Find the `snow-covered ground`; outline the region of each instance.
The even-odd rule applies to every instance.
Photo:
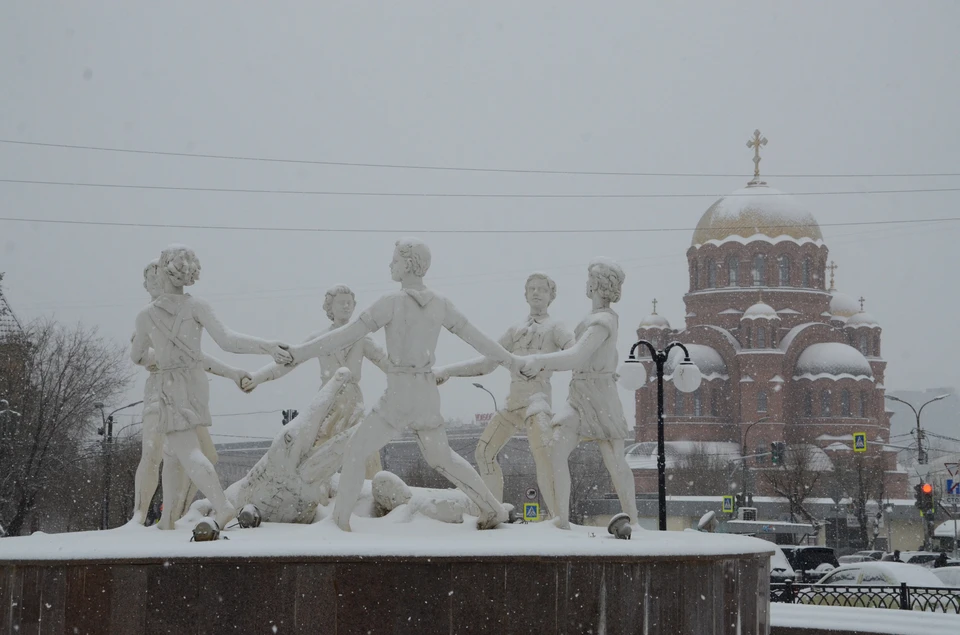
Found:
[[[873,608],[856,608],[784,604],[774,603],[771,607],[771,624],[775,627],[788,627],[808,629],[812,632],[845,631],[861,633],[873,633],[887,635],[957,635],[960,631],[960,615]]]

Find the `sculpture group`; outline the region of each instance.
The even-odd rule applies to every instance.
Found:
[[[573,333],[547,313],[557,291],[554,281],[541,272],[530,275],[524,287],[531,313],[496,342],[480,332],[448,299],[423,284],[431,262],[430,250],[418,239],[397,240],[390,267],[392,279],[400,285],[352,320],[356,300],[348,287],[339,284],[328,291],[323,305],[331,324],[296,346],[235,333],[221,323],[208,303],[183,291],[199,279],[200,263],[192,249],[173,244],[144,270],[144,284],[152,302],[138,314],[130,357],[150,372],[144,396],[143,455],[137,474],[134,522],[142,523],[157,485],[157,470],[162,456],[163,508],[159,528],[171,529],[199,489],[208,501],[200,506],[223,528],[244,505],[255,505],[265,521],[310,523],[318,505],[328,503],[333,475],[339,471],[332,516],[337,526],[347,531],[365,478],[372,480],[377,507],[387,512],[404,503],[440,520],[454,522],[465,513],[477,516],[480,530],[494,527],[511,519],[511,506],[503,504],[503,477],[496,457],[513,435],[526,433],[536,465],[537,480],[550,515],[558,527],[569,528],[570,473],[567,459],[581,441],[596,441],[630,525],[638,524],[633,478],[623,452],[628,429],[616,387],[618,316],[610,307],[620,299],[624,273],[616,263],[598,258],[588,265],[586,292],[592,308]],[[320,361],[323,385],[308,408],[277,434],[268,451],[244,478],[223,490],[214,470],[216,455],[207,430],[211,423],[206,372],[229,378],[247,393],[263,382],[276,380],[313,357]],[[476,450],[477,470],[450,448],[442,416],[439,386],[453,377],[474,377],[492,372],[500,365],[511,371],[511,384],[506,403],[484,431]],[[379,449],[408,429],[415,433],[423,458],[463,494],[438,495],[425,504],[394,476],[380,471]],[[199,339],[204,328],[226,352],[269,355],[274,361],[253,373],[231,367],[202,353]],[[473,347],[482,357],[435,368],[437,340],[443,327]],[[366,416],[359,382],[364,357],[386,373],[387,389]],[[568,400],[553,413],[550,376],[559,371],[572,371]],[[385,352],[369,336],[384,329]]]

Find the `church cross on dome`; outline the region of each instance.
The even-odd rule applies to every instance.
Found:
[[[865,299],[862,295],[858,300],[860,304],[860,311],[863,312],[864,310]]]
[[[656,311],[657,306],[658,302],[656,298],[655,297],[652,301],[652,312],[655,316],[657,314]]]
[[[835,262],[831,260],[829,265],[825,268],[830,271],[830,286],[829,291],[835,291],[834,277],[835,271],[839,267]]]
[[[754,149],[754,154],[753,161],[755,165],[754,174],[754,178],[749,184],[760,184],[760,178],[759,165],[761,160],[760,153],[760,148],[768,143],[767,137],[763,137],[758,128],[753,132],[753,137],[747,141],[747,147]]]

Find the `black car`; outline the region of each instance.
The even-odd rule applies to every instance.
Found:
[[[780,546],[794,569],[800,582],[810,582],[815,581],[822,577],[826,572],[824,565],[829,565],[831,569],[839,566],[834,550],[828,547],[812,546]]]

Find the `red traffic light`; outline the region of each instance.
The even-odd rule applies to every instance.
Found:
[[[933,490],[933,488],[932,484],[928,483],[922,483],[921,486],[921,491],[925,494],[932,494]]]

